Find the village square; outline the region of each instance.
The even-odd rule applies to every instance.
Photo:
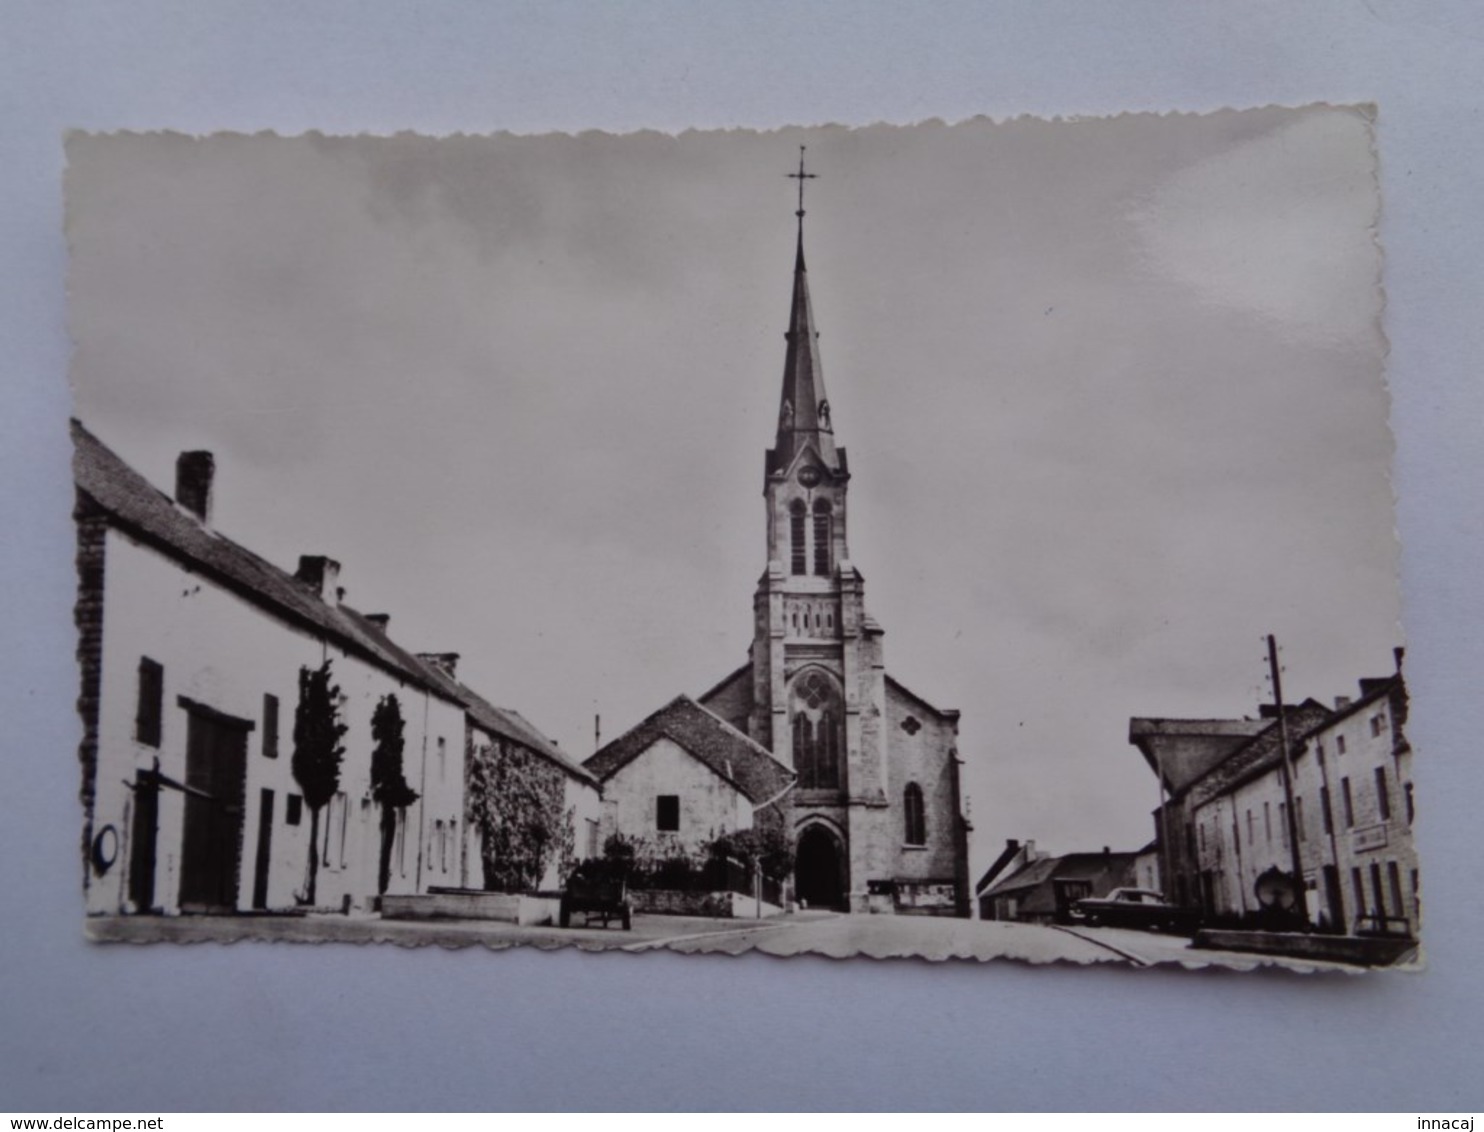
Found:
[[[238,938],[587,948],[1065,961],[1354,969],[1415,960],[1420,913],[1406,691],[1399,648],[1389,670],[1357,672],[1352,696],[1284,701],[1275,649],[1267,701],[1234,718],[1163,717],[1160,702],[1129,704],[1126,773],[1147,776],[1147,841],[1038,851],[1035,812],[1018,829],[976,829],[967,797],[959,710],[894,677],[851,545],[851,502],[882,485],[856,485],[826,385],[805,249],[806,183],[816,177],[801,146],[782,385],[755,389],[776,413],[760,484],[766,508],[750,553],[758,568],[747,657],[680,688],[638,723],[581,756],[558,744],[493,690],[467,685],[460,652],[405,645],[389,613],[349,605],[340,562],[315,547],[284,569],[218,529],[213,452],[182,451],[170,492],[147,480],[82,421],[74,422],[85,909],[90,937],[101,941]],[[969,707],[987,749],[1004,723],[991,698]]]

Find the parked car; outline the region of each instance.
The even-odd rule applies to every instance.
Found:
[[[1199,926],[1200,914],[1198,909],[1178,907],[1167,902],[1160,893],[1149,890],[1125,887],[1112,890],[1107,896],[1083,898],[1074,904],[1071,911],[1073,921],[1092,926],[1109,926],[1192,934]]]

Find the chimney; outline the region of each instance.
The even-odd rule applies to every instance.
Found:
[[[305,555],[300,557],[296,578],[305,583],[324,601],[337,605],[344,591],[337,586],[341,566],[338,562],[326,556],[312,555]]]
[[[364,614],[364,619],[370,622],[383,634],[387,632],[389,624],[390,615],[386,613]]]
[[[1335,697],[1335,711],[1342,711],[1350,707],[1352,703],[1352,697],[1340,695]]]
[[[1394,647],[1393,652],[1396,671],[1399,675],[1402,671],[1405,654],[1405,647]]]
[[[442,653],[417,653],[418,659],[438,669],[451,679],[456,678],[456,668],[461,655],[454,652],[444,652]]]
[[[214,458],[210,451],[187,451],[177,457],[176,470],[175,501],[207,525],[211,523]]]

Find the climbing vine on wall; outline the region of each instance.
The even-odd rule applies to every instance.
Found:
[[[468,795],[468,821],[480,833],[483,886],[487,891],[528,892],[537,889],[551,864],[556,862],[560,880],[564,883],[574,864],[575,811],[565,807],[565,778],[555,766],[523,747],[503,742],[472,745],[469,754]]]

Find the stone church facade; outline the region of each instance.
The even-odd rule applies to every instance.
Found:
[[[747,662],[698,698],[701,705],[793,768],[797,781],[782,802],[785,822],[796,847],[794,896],[802,905],[865,911],[968,916],[968,825],[962,809],[957,711],[938,708],[886,674],[882,628],[865,608],[863,576],[851,560],[848,543],[848,458],[836,438],[825,389],[804,258],[801,208],[787,346],[775,446],[766,453],[764,482],[767,564],[754,596],[753,640]]]

